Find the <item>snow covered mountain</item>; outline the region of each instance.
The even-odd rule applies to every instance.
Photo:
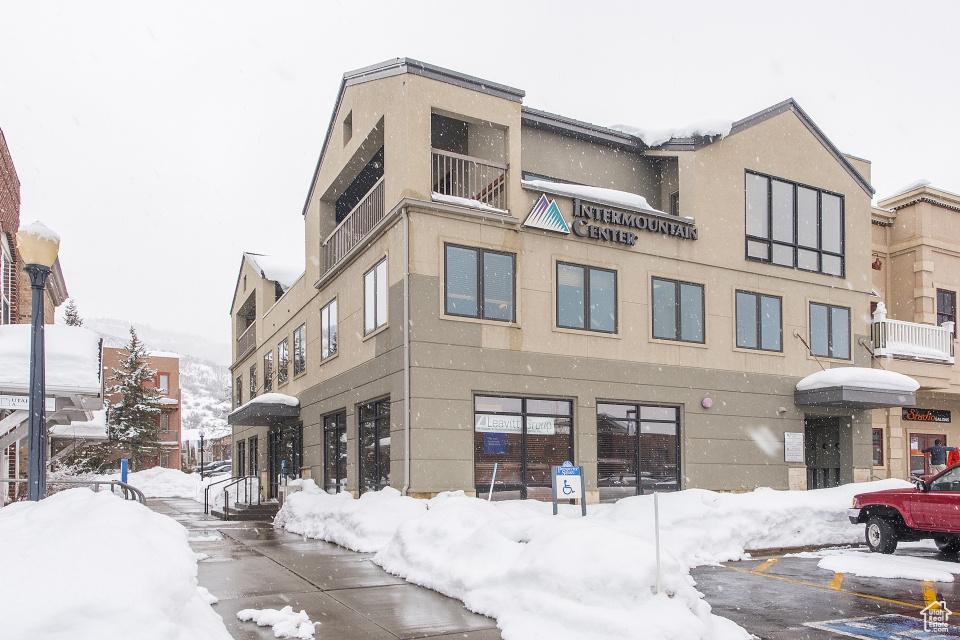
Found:
[[[150,350],[176,353],[180,355],[180,379],[183,429],[202,429],[206,438],[215,438],[230,432],[226,417],[231,409],[231,381],[228,367],[208,359],[213,354],[228,350],[220,345],[211,345],[198,337],[152,329],[148,325],[133,324],[139,337]],[[83,321],[83,326],[96,332],[103,338],[105,347],[122,348],[128,344],[130,323],[118,320],[97,318]]]

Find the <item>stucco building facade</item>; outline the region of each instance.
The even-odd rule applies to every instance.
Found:
[[[551,466],[569,460],[584,467],[588,501],[609,500],[642,492],[697,487],[724,490],[811,488],[870,478],[874,414],[905,399],[841,389],[816,399],[796,394],[797,382],[825,367],[872,367],[870,306],[874,291],[870,164],[840,152],[795,101],[789,99],[719,130],[649,145],[638,136],[525,107],[522,91],[409,59],[397,59],[345,74],[303,212],[306,238],[299,278],[275,275],[244,256],[233,300],[234,447],[242,446],[246,464],[234,474],[258,474],[274,494],[280,472],[311,477],[327,490],[361,492],[389,485],[420,497],[456,489],[502,497],[547,498]]]

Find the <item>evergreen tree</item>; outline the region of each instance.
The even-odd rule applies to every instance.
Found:
[[[74,300],[72,298],[67,301],[65,309],[65,324],[69,326],[76,326],[78,327],[83,325],[83,321],[79,314]]]
[[[131,325],[130,332],[130,342],[125,346],[126,356],[121,352],[120,368],[112,368],[111,386],[107,388],[107,393],[120,396],[108,409],[108,434],[110,441],[130,451],[131,465],[136,469],[139,456],[156,454],[160,451],[159,434],[160,394],[156,388],[144,386],[146,382],[154,380],[156,372],[146,365],[147,350]]]

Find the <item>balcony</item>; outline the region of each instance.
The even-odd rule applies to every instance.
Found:
[[[507,166],[479,158],[441,150],[434,148],[432,152],[432,189],[435,194],[480,203],[501,211],[507,211],[506,175]]]
[[[158,442],[163,445],[175,445],[179,446],[180,442],[180,434],[178,430],[161,430],[158,434]]]
[[[874,313],[874,321],[871,328],[874,356],[949,364],[954,364],[954,322],[948,322],[941,326],[937,326],[887,319],[885,307],[881,302]]]
[[[252,322],[243,332],[237,340],[237,355],[236,359],[239,361],[241,359],[251,350],[256,347],[256,322]]]
[[[324,274],[341,261],[347,253],[362,241],[384,217],[386,213],[384,205],[384,178],[381,178],[348,214],[322,244],[324,267]]]

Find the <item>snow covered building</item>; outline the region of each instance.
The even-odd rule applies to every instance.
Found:
[[[322,488],[359,493],[389,485],[420,497],[446,490],[486,493],[497,467],[494,496],[544,498],[550,494],[550,466],[569,460],[584,467],[589,501],[608,500],[645,491],[698,487],[733,491],[763,486],[802,489],[866,479],[871,475],[872,410],[913,403],[913,390],[844,384],[797,391],[798,382],[825,367],[871,367],[869,305],[873,286],[870,164],[840,152],[794,100],[787,100],[737,122],[712,124],[655,138],[639,130],[602,127],[523,106],[523,91],[409,59],[397,59],[345,74],[302,214],[305,225],[304,259],[298,268],[271,269],[260,256],[244,254],[232,304],[234,407],[228,421],[248,463],[234,474],[258,473],[275,496],[280,470],[313,478]]]
[[[922,181],[903,189],[898,194],[882,199],[872,211],[872,235],[871,258],[873,285],[871,301],[873,348],[883,368],[908,375],[920,383],[915,406],[898,407],[875,411],[873,429],[873,462],[875,474],[882,477],[905,477],[929,473],[929,457],[921,451],[938,440],[950,446],[960,446],[960,426],[953,418],[960,420],[960,375],[955,358],[957,298],[960,287],[960,196],[934,187]]]
[[[175,353],[155,351],[149,353],[146,362],[147,367],[156,372],[153,379],[144,386],[156,389],[159,395],[160,413],[157,417],[157,422],[162,450],[155,456],[146,457],[139,461],[137,469],[159,466],[174,469],[181,469],[181,422],[180,356]],[[120,368],[121,360],[130,355],[125,348],[105,347],[103,351],[103,376],[106,388],[115,383],[110,381],[114,370]],[[120,401],[116,394],[107,394],[107,399],[112,402]]]

